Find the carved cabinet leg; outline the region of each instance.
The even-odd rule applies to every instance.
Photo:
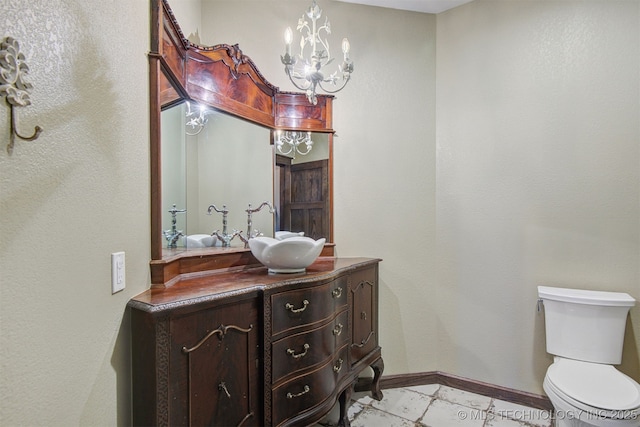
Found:
[[[384,363],[382,358],[380,356],[371,366],[374,372],[374,377],[371,386],[371,392],[373,398],[379,401],[383,398],[383,394],[380,388],[380,381],[382,374],[384,370]]]
[[[338,424],[339,427],[350,427],[350,421],[348,418],[348,410],[350,405],[351,397],[353,390],[353,386],[351,385],[345,389],[341,394],[339,399],[340,409],[340,414]]]

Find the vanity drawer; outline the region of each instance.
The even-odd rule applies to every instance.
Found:
[[[290,380],[272,390],[272,425],[278,426],[306,410],[312,408],[331,396],[335,391],[335,387],[348,371],[347,362],[348,346],[345,346],[332,358],[309,374]]]
[[[333,355],[335,350],[347,342],[348,338],[348,311],[343,311],[332,321],[321,327],[305,332],[292,335],[274,342],[272,346],[272,383],[275,384],[284,378],[302,370],[321,363]]]
[[[330,282],[314,287],[294,290],[271,295],[272,307],[272,335],[275,336],[283,332],[302,326],[319,322],[332,316],[334,312],[339,310],[347,305],[348,276],[342,276]]]

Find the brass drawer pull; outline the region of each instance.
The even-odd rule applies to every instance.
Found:
[[[339,323],[334,327],[333,332],[334,336],[339,336],[341,333],[343,329],[343,324]]]
[[[367,337],[366,339],[362,340],[360,344],[353,343],[351,346],[352,347],[356,347],[360,348],[364,347],[375,334],[374,330],[373,332],[372,330]]]
[[[190,348],[188,348],[185,346],[182,347],[182,352],[186,354],[190,353],[196,350],[205,342],[214,335],[218,335],[219,339],[222,341],[230,330],[233,330],[244,333],[248,333],[252,331],[254,325],[250,324],[248,329],[244,329],[239,327],[235,325],[227,325],[229,326],[220,325],[220,327],[210,332],[203,338],[194,346]]]
[[[305,385],[302,392],[294,394],[290,393],[290,392],[286,395],[288,399],[299,397],[309,392],[310,391],[310,387],[307,385]]]
[[[343,364],[343,359],[341,358],[340,357],[336,363],[333,368],[334,372],[338,373],[341,369]]]
[[[295,351],[295,350],[289,348],[288,350],[287,348],[287,354],[291,356],[295,359],[297,359],[303,357],[307,354],[308,349],[310,348],[309,344],[307,344],[305,343],[303,347],[304,349],[305,350],[301,353],[296,354]]]
[[[221,382],[218,386],[218,390],[220,391],[224,391],[228,398],[231,398],[231,396],[226,386],[225,382]]]
[[[332,294],[333,298],[340,298],[342,294],[342,287],[337,287],[336,289],[332,290]]]
[[[291,311],[293,313],[299,313],[304,311],[310,303],[307,299],[303,300],[303,307],[301,308],[295,309],[293,305],[294,304],[288,303],[285,306],[286,309]]]

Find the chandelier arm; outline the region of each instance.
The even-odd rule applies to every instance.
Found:
[[[297,148],[297,152],[301,155],[303,155],[303,156],[308,154],[311,150],[312,146],[307,146],[307,150],[304,152],[298,149]]]
[[[322,82],[318,82],[318,85],[324,92],[332,94],[338,92],[344,88],[350,80],[350,78],[346,78],[341,86],[334,90],[330,90],[325,88],[322,84]]]
[[[291,154],[293,150],[293,146],[289,145],[289,147],[290,147],[288,151],[283,151],[282,146],[278,147],[278,149],[283,155],[287,155]]]
[[[297,89],[306,91],[307,90],[312,86],[311,82],[310,82],[306,79],[303,77],[297,77],[293,76],[289,73],[287,73],[289,76],[290,80],[294,85]],[[307,84],[306,86],[299,85],[294,79],[294,78],[302,80],[303,80],[308,83]]]
[[[289,73],[289,78],[292,79],[301,80],[307,82],[309,82],[309,79],[305,76],[297,72],[293,71],[292,73]]]
[[[318,40],[323,47],[326,53],[327,57],[326,62],[327,60],[327,63],[333,60],[331,57],[330,50],[328,45],[327,38],[328,34],[330,34],[330,31],[328,30],[326,25],[324,25],[319,28],[317,32],[317,36]],[[324,28],[325,34],[326,32],[324,41],[323,39],[320,35],[320,31],[323,30]],[[322,65],[326,65],[326,63]]]

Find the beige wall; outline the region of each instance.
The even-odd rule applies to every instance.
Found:
[[[480,0],[438,16],[437,51],[437,181],[438,315],[440,344],[438,365],[441,370],[520,389],[541,392],[540,382],[551,359],[545,355],[543,315],[536,313],[537,285],[625,291],[640,300],[640,61],[640,1],[488,1]],[[640,307],[633,308],[622,369],[639,380]]]
[[[10,35],[20,41],[30,69],[28,79],[33,85],[32,106],[17,109],[20,131],[28,135],[36,124],[45,129],[36,142],[17,141],[12,157],[4,150],[8,137],[8,110],[3,99],[0,108],[0,346],[0,425],[97,426],[127,425],[130,419],[130,368],[129,321],[124,311],[129,298],[149,287],[149,181],[147,53],[149,49],[149,7],[147,1],[3,0],[0,36]],[[126,290],[111,296],[110,253],[126,252]]]
[[[538,393],[548,358],[543,351],[542,318],[535,312],[535,286],[541,283],[625,290],[639,299],[639,176],[638,35],[640,14],[637,1],[494,2],[478,1],[437,16],[324,1],[320,3],[332,22],[337,47],[343,34],[350,37],[356,69],[353,80],[335,101],[335,225],[339,256],[381,256],[381,341],[388,374],[438,370]],[[130,414],[129,326],[125,310],[126,300],[148,287],[149,229],[147,61],[149,21],[148,1],[3,0],[3,33],[21,40],[30,68],[34,105],[17,111],[24,134],[38,124],[45,129],[38,142],[19,142],[12,157],[0,146],[0,252],[0,425],[127,425]],[[274,85],[291,91],[279,61],[284,27],[295,23],[308,1],[202,1],[204,21],[191,14],[203,42],[239,44]],[[638,379],[639,308],[632,311],[623,369]],[[110,290],[110,253],[122,250],[127,253],[127,290],[112,296]],[[8,135],[7,119],[0,120],[0,135]]]

